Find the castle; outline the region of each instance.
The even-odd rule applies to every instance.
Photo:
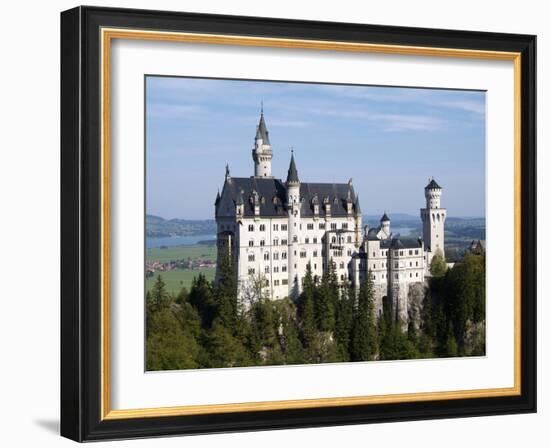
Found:
[[[273,154],[264,115],[262,111],[252,151],[254,166],[254,177],[233,177],[226,165],[225,182],[215,201],[215,214],[217,225],[218,267],[223,256],[230,256],[238,282],[239,296],[243,301],[258,294],[274,299],[297,298],[301,290],[308,263],[315,279],[319,279],[328,271],[332,259],[339,282],[349,282],[357,289],[370,270],[374,285],[376,308],[379,313],[387,303],[403,322],[408,322],[409,299],[414,290],[422,289],[434,254],[438,251],[444,258],[444,228],[446,209],[441,208],[441,188],[433,178],[425,188],[426,206],[419,211],[423,224],[423,238],[401,238],[390,231],[390,219],[385,212],[378,228],[363,228],[360,202],[351,179],[346,183],[307,183],[300,180],[293,152],[285,181],[275,178],[270,170]]]

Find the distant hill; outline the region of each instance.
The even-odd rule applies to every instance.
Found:
[[[146,215],[146,236],[151,237],[185,236],[206,235],[211,235],[216,233],[216,224],[214,220],[195,220],[173,219],[167,220],[161,217],[153,215]]]

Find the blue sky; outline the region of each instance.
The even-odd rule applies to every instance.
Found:
[[[146,195],[147,213],[169,218],[198,219],[213,218],[216,192],[223,187],[225,164],[229,163],[232,176],[247,177],[253,175],[252,148],[262,100],[273,152],[272,172],[275,177],[285,179],[292,147],[301,180],[305,182],[346,182],[352,177],[364,214],[405,213],[417,215],[424,204],[423,189],[432,175],[443,188],[442,205],[448,209],[449,216],[485,216],[485,92],[321,84],[155,77],[146,77]]]

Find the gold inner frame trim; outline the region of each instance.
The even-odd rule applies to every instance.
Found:
[[[521,394],[521,227],[521,53],[448,48],[411,46],[296,39],[271,38],[193,33],[164,32],[129,29],[101,28],[101,35],[101,233],[101,379],[101,420],[194,415],[220,413],[297,409],[390,403],[419,402],[425,401],[512,396]],[[376,53],[418,56],[500,60],[513,61],[514,65],[514,304],[514,387],[500,388],[359,396],[202,405],[125,409],[111,409],[110,370],[110,188],[111,181],[110,162],[111,147],[110,143],[110,51],[112,39],[122,39],[224,45],[353,52],[360,53]]]

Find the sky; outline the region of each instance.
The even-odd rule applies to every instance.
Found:
[[[233,177],[249,177],[255,173],[251,154],[262,103],[273,152],[272,175],[285,181],[292,147],[301,182],[347,182],[351,177],[364,214],[401,213],[419,215],[419,209],[425,205],[424,187],[432,176],[443,187],[442,206],[448,208],[448,217],[485,217],[485,92],[413,88],[185,78],[148,76],[146,82],[146,212],[169,219],[213,219],[216,192],[223,187],[226,162]]]

